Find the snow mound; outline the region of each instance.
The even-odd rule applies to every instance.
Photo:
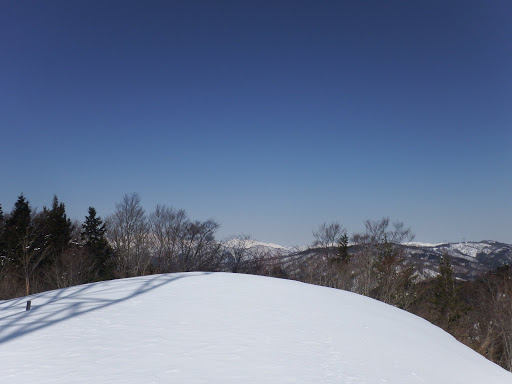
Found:
[[[0,302],[0,383],[20,383],[223,383],[386,383],[405,384],[414,383],[451,384],[512,383],[512,375],[458,342],[442,330],[415,316],[390,306],[352,293],[290,281],[255,276],[219,273],[186,273],[157,275],[83,285]],[[32,299],[32,311],[24,312],[27,299]]]

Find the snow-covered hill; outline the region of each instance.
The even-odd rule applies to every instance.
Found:
[[[0,383],[20,383],[139,383],[362,383],[503,384],[512,382],[512,374],[485,359],[438,328],[415,316],[390,306],[352,293],[290,281],[246,275],[218,273],[188,273],[157,275],[78,286],[0,302]],[[26,313],[25,305],[28,298],[32,299],[32,310]]]

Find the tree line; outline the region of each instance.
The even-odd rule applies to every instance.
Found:
[[[507,370],[512,371],[512,270],[509,265],[504,265],[495,270],[483,274],[477,278],[469,281],[459,280],[455,277],[450,258],[446,253],[438,261],[438,274],[430,278],[420,278],[421,274],[408,259],[402,244],[411,241],[415,235],[402,222],[390,223],[388,218],[374,221],[365,221],[365,231],[352,235],[349,246],[347,233],[339,223],[324,224],[314,233],[315,239],[313,250],[306,251],[305,255],[296,265],[294,278],[307,282],[347,290],[377,299],[415,314],[442,328],[460,341]]]
[[[142,207],[138,194],[124,195],[121,202],[117,203],[114,213],[104,220],[98,216],[94,207],[90,207],[83,223],[73,222],[66,216],[65,205],[54,196],[51,207],[45,207],[39,212],[33,209],[24,195],[19,196],[11,212],[5,215],[0,205],[0,300],[63,287],[104,280],[168,272],[181,272],[201,270],[210,271],[220,270],[225,258],[225,250],[215,239],[215,233],[220,225],[213,220],[200,221],[190,219],[185,211],[161,205],[148,215]]]
[[[44,291],[97,281],[160,273],[198,271],[219,271],[254,274],[291,279],[362,294],[416,314],[443,328],[459,340],[508,370],[512,370],[512,271],[507,265],[471,281],[460,281],[455,278],[449,257],[445,255],[439,261],[437,276],[421,280],[417,270],[409,261],[402,245],[414,239],[413,231],[400,222],[392,222],[387,218],[366,221],[364,231],[349,235],[340,223],[324,223],[313,232],[314,240],[310,247],[292,252],[287,252],[256,246],[249,235],[239,235],[220,242],[215,237],[220,224],[212,220],[192,220],[184,210],[158,204],[152,212],[146,213],[137,194],[127,194],[116,204],[114,213],[103,220],[92,206],[82,223],[69,220],[64,205],[55,195],[50,206],[39,211],[32,209],[25,195],[19,196],[11,212],[5,214],[0,205],[0,299],[7,299]]]
[[[59,288],[106,279],[113,278],[111,259],[113,252],[105,236],[106,228],[93,207],[89,207],[89,213],[82,225],[72,221],[66,216],[65,205],[54,196],[51,207],[45,207],[40,211],[33,210],[25,196],[20,194],[12,211],[5,215],[0,205],[0,298],[4,299]]]

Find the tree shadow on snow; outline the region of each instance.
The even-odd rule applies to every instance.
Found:
[[[126,280],[122,282],[115,280],[89,284],[36,294],[26,297],[9,300],[0,303],[0,344],[4,343],[19,337],[84,314],[115,305],[146,293],[186,277],[210,274],[206,272],[198,274],[166,274],[145,276]],[[26,300],[32,300],[33,305],[31,311],[26,311]],[[108,296],[114,297],[109,300]]]

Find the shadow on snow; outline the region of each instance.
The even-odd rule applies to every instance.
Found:
[[[69,319],[123,302],[189,276],[198,276],[198,274],[191,275],[185,274],[164,274],[162,275],[153,275],[125,280],[122,284],[118,284],[119,280],[115,280],[88,284],[35,294],[30,296],[0,302],[0,344]],[[116,295],[115,299],[100,297],[102,292],[107,292],[111,295]],[[29,312],[25,310],[27,300],[32,300],[32,308]]]

